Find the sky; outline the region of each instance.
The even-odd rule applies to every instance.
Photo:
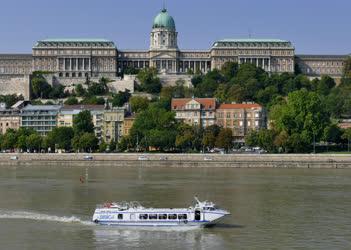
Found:
[[[209,49],[216,40],[228,38],[267,38],[282,39],[291,41],[295,47],[297,54],[351,54],[351,0],[165,0],[166,7],[175,20],[178,37],[178,45],[180,49]],[[153,19],[162,8],[164,0],[16,0],[0,0],[0,53],[29,53],[37,40],[51,38],[102,38],[114,41],[118,49],[149,49],[149,34],[151,30]]]

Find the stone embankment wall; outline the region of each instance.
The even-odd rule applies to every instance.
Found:
[[[30,154],[24,153],[22,154],[0,154],[0,165],[4,166],[13,165],[19,166],[23,165],[44,166],[112,166],[128,167],[130,166],[145,167],[153,166],[162,167],[220,167],[247,168],[341,168],[351,168],[351,155],[326,154],[321,155],[305,154],[265,154],[261,155],[251,154],[232,154],[228,155],[206,154]],[[93,159],[84,159],[90,155]]]
[[[25,75],[11,76],[1,75],[0,78],[0,94],[3,95],[11,95],[9,94],[23,95],[23,96],[25,100],[29,100],[30,94],[30,82],[29,75]]]

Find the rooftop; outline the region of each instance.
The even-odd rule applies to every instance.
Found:
[[[53,39],[48,39],[40,40],[37,42],[111,42],[110,40],[97,38],[55,38]]]
[[[263,47],[261,46],[268,47],[293,47],[290,41],[278,39],[263,39],[243,38],[240,38],[236,39],[224,39],[214,42],[213,47]]]
[[[66,105],[62,107],[62,111],[66,111],[81,110],[90,110],[88,111],[97,110],[104,110],[105,108],[105,106],[103,105]]]
[[[200,108],[205,109],[215,109],[216,107],[216,99],[214,98],[173,98],[172,101],[171,105],[172,109],[184,109],[186,104],[192,100],[194,100],[199,103],[200,103],[202,107]]]
[[[49,39],[39,40],[34,47],[55,47],[59,46],[78,47],[92,47],[90,46],[97,47],[111,47],[115,48],[115,46],[114,42],[106,39],[100,39],[86,38],[88,39],[80,38],[59,38],[57,39]]]
[[[53,111],[51,110],[56,111],[57,111],[63,106],[57,105],[32,105],[30,104],[26,106],[21,110],[29,111],[33,110],[37,111],[38,110]]]
[[[262,39],[246,38],[232,38],[230,39],[226,39],[218,40],[218,42],[270,42],[274,43],[275,42],[290,42],[286,40],[276,39]]]

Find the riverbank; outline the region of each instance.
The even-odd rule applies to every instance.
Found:
[[[81,154],[31,154],[25,153],[19,154],[13,153],[9,154],[5,153],[0,153],[0,166],[66,166],[117,166],[121,167],[138,166],[149,167],[147,166],[166,167],[221,167],[244,168],[351,168],[351,155],[347,154],[223,154],[149,154]]]

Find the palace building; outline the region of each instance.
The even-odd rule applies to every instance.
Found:
[[[142,68],[153,67],[157,68],[163,79],[182,77],[189,71],[195,72],[200,71],[205,73],[210,70],[219,69],[227,62],[252,63],[270,73],[294,72],[295,65],[298,65],[301,71],[309,77],[319,77],[324,74],[328,74],[336,79],[341,78],[344,61],[348,55],[296,55],[294,45],[289,41],[277,39],[225,39],[214,41],[212,47],[207,50],[181,50],[178,45],[178,34],[175,22],[173,18],[166,9],[162,9],[153,20],[150,35],[150,45],[148,50],[120,50],[113,41],[102,39],[50,39],[40,40],[33,46],[31,54],[0,54],[0,90],[2,94],[19,93],[29,98],[29,76],[35,71],[45,71],[51,73],[50,83],[71,86],[78,83],[85,83],[87,76],[93,81],[105,76],[115,82],[115,86],[124,83],[119,77],[126,68]]]

